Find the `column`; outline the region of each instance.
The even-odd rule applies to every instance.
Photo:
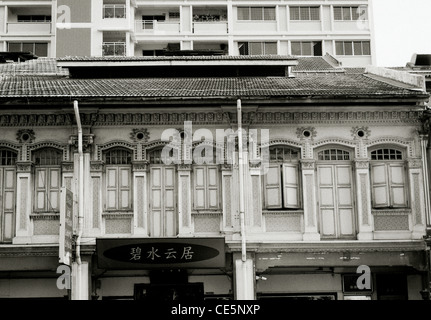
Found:
[[[373,218],[371,210],[371,193],[369,163],[369,159],[355,159],[355,165],[356,195],[357,201],[356,210],[358,217],[358,229],[357,240],[373,240],[373,231],[374,227]]]
[[[408,158],[408,174],[409,196],[411,205],[412,213],[411,222],[412,220],[412,239],[422,239],[425,234],[426,225],[425,216],[425,196],[424,179],[422,167],[422,160],[419,158]]]
[[[133,196],[134,224],[133,235],[141,235],[148,238],[148,198],[147,187],[148,165],[148,161],[139,160],[137,161],[133,161]]]
[[[309,159],[302,159],[301,162],[301,168],[303,193],[304,213],[304,228],[303,241],[320,241],[320,235],[318,229],[318,224],[316,200],[316,196],[315,189],[316,191],[315,178],[315,160]]]
[[[262,232],[262,200],[261,171],[260,166],[253,166],[250,162],[249,166],[250,182],[250,187],[249,185],[250,191],[249,195],[250,197],[250,219],[249,219],[251,226],[251,232]]]
[[[191,164],[179,164],[177,168],[178,174],[178,219],[179,235],[189,235],[193,233],[192,223],[191,218]]]
[[[72,262],[72,275],[71,300],[89,300],[89,263],[85,261],[82,261],[81,265],[76,262]]]
[[[32,161],[23,161],[17,163],[17,182],[16,186],[17,190],[16,195],[16,231],[15,236],[13,239],[13,244],[22,244],[31,243],[31,233],[30,216],[32,209],[31,207],[32,203],[31,198],[33,194],[32,189],[32,179],[31,175],[32,167]]]
[[[233,253],[234,271],[234,300],[255,300],[255,281],[254,258],[254,254],[248,252],[246,256],[246,261],[242,261],[241,257],[241,253]]]
[[[102,161],[94,160],[96,161],[90,161],[90,183],[88,192],[90,193],[91,205],[90,203],[91,213],[89,217],[89,221],[90,225],[89,232],[91,236],[96,236],[102,234],[102,218],[103,204],[102,200],[103,196],[103,175],[104,165]]]
[[[239,213],[236,198],[237,200],[236,192],[237,188],[234,187],[234,177],[232,168],[233,166],[229,164],[226,164],[221,167],[222,173],[222,191],[223,213],[223,231],[226,232],[232,232],[230,233],[238,232],[240,228],[239,219]]]

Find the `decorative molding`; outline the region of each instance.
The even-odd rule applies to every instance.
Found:
[[[33,162],[29,161],[18,161],[16,164],[18,174],[19,173],[31,173],[32,171]]]
[[[419,173],[415,173],[413,174],[412,175],[413,181],[414,201],[415,225],[416,224],[422,224],[422,217],[420,189],[419,178]]]
[[[407,161],[409,170],[410,169],[418,169],[422,168],[422,159],[418,158],[408,158]]]
[[[303,210],[297,211],[277,211],[273,211],[263,210],[262,213],[264,215],[269,215],[267,214],[276,215],[304,215],[304,211]]]
[[[134,159],[136,159],[136,150],[135,145],[132,144],[126,141],[118,140],[114,141],[112,141],[101,145],[97,144],[95,146],[95,151],[97,158],[96,160],[101,161],[103,160],[102,154],[103,152],[104,151],[112,148],[119,147],[125,148],[131,150],[134,154],[133,160]]]
[[[90,171],[93,172],[103,172],[104,168],[104,163],[103,161],[95,160],[94,161],[90,161]]]
[[[373,215],[378,216],[388,215],[389,216],[404,215],[408,215],[412,213],[412,210],[410,209],[385,209],[379,210],[373,209],[372,212]]]
[[[83,148],[84,152],[88,152],[90,151],[90,147],[93,145],[94,139],[94,134],[83,134],[82,140]],[[78,140],[79,140],[77,135],[74,135],[69,137],[69,142],[68,140],[69,145],[73,146],[77,151],[78,147]]]
[[[130,134],[131,139],[136,143],[147,143],[149,139],[149,133],[147,129],[145,128],[137,129],[136,127],[134,130],[133,128]]]
[[[360,189],[362,216],[362,224],[367,226],[369,225],[368,212],[368,207],[367,194],[368,196],[367,184],[368,174],[363,173],[359,175],[360,177]],[[367,164],[367,169],[368,169],[368,165]]]
[[[243,113],[243,118],[245,123],[249,120],[256,124],[282,124],[313,123],[335,124],[353,122],[379,123],[418,124],[422,124],[421,120],[423,112],[419,111],[348,111],[334,112],[253,112]],[[228,124],[232,123],[231,114],[224,112],[192,112],[190,113],[103,113],[81,114],[81,121],[83,126],[132,125],[140,126],[145,125],[176,125],[181,124],[185,121],[192,121],[197,124]],[[0,127],[29,126],[69,126],[75,124],[73,113],[63,114],[6,114],[0,115]]]
[[[356,142],[354,141],[336,137],[331,137],[333,138],[328,138],[321,140],[319,140],[313,143],[313,147],[316,148],[327,145],[339,145],[344,146],[349,148],[353,148],[356,146]]]
[[[370,161],[370,159],[355,159],[354,161],[356,170],[357,169],[369,169]]]
[[[129,212],[125,213],[115,212],[104,212],[103,214],[102,212],[102,217],[106,219],[129,219],[133,218],[134,214]]]
[[[30,217],[33,220],[59,220],[60,218],[60,214],[58,213],[43,213],[39,214],[31,214]]]
[[[302,171],[303,170],[314,170],[315,168],[316,160],[312,159],[301,159],[300,162]]]
[[[61,163],[62,167],[62,171],[63,173],[68,172],[73,172],[74,170],[74,163],[71,161],[65,161]]]
[[[134,172],[147,172],[149,168],[149,164],[148,161],[144,160],[140,160],[142,161],[132,161],[133,171]]]
[[[70,156],[69,149],[67,144],[63,144],[53,141],[45,141],[35,144],[29,145],[27,148],[27,159],[30,160],[31,158],[31,153],[36,150],[43,148],[53,148],[61,150],[63,153],[63,161],[70,161]]]
[[[180,171],[191,171],[192,169],[192,165],[190,164],[179,163],[181,164],[177,164],[177,170]]]
[[[383,137],[381,137],[371,140],[368,141],[366,145],[369,148],[378,145],[396,145],[403,148],[407,148],[408,157],[415,157],[414,152],[415,151],[414,144],[414,140],[410,139],[406,139],[401,137],[387,136]]]
[[[26,143],[33,143],[33,142],[35,139],[35,134],[33,130],[31,129],[22,129],[18,130],[16,135],[17,139],[21,144]]]
[[[361,139],[368,139],[371,133],[367,126],[356,126],[351,129],[351,134],[354,140]],[[360,136],[360,132],[364,133],[363,134],[363,136]]]
[[[317,135],[317,133],[314,127],[300,127],[296,129],[296,134],[298,139],[299,138],[301,140],[307,140],[305,139],[313,140]]]

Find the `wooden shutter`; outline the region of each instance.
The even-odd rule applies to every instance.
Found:
[[[207,208],[210,209],[219,209],[219,172],[218,167],[214,166],[211,166],[207,167],[207,189],[208,187]]]
[[[3,230],[0,230],[0,241],[5,241],[9,242],[12,240],[14,228],[14,218],[15,204],[16,174],[15,169],[9,168],[1,169],[0,170],[0,226]]]
[[[61,177],[60,168],[50,168],[46,171],[49,172],[49,183],[47,186],[47,192],[48,200],[47,198],[48,211],[59,211],[59,206],[61,181]]]
[[[374,208],[388,207],[389,205],[388,179],[387,174],[387,168],[386,164],[371,164],[372,199]]]
[[[390,204],[394,207],[407,207],[407,201],[405,183],[405,168],[403,164],[388,164],[389,171],[390,199]]]
[[[119,208],[117,209],[127,209],[131,208],[131,168],[129,167],[121,167],[117,169],[119,174],[118,180],[119,184],[118,196],[119,202]]]
[[[151,169],[151,185],[150,189],[151,197],[150,195],[151,215],[151,236],[155,237],[162,236],[162,176],[162,167],[156,167]]]
[[[319,204],[321,219],[321,230],[322,236],[332,237],[336,237],[336,227],[335,225],[336,221],[335,217],[336,213],[336,204],[335,193],[336,183],[334,177],[334,166],[330,165],[319,165],[318,168],[319,199]]]
[[[164,228],[165,236],[173,236],[177,235],[175,205],[175,167],[165,167],[163,171],[164,180],[163,178],[164,188],[163,196],[164,200],[163,202],[164,206]]]
[[[205,209],[206,205],[206,193],[205,182],[206,176],[205,167],[195,167],[194,170],[194,208],[199,210],[200,209]]]
[[[284,208],[299,208],[299,199],[298,195],[299,191],[298,166],[295,164],[289,164],[285,163],[283,166],[283,188],[284,204]]]
[[[264,177],[265,185],[264,193],[265,191],[265,205],[266,209],[282,209],[281,182],[281,166],[277,164],[270,164],[267,173]]]
[[[107,191],[106,195],[107,197],[106,202],[108,211],[109,210],[114,210],[118,208],[118,181],[117,183],[118,177],[118,169],[114,167],[108,167],[106,170],[106,183]]]
[[[46,192],[46,182],[48,178],[48,170],[45,168],[36,168],[35,173],[35,179],[36,177],[35,186],[35,197],[36,195],[35,204],[35,211],[41,211],[46,210],[46,201],[47,197]]]

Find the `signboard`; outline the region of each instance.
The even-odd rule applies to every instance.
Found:
[[[96,249],[97,253],[98,267],[102,269],[121,269],[125,270],[130,269],[167,268],[214,268],[225,267],[225,243],[224,238],[145,238],[141,239],[96,239]]]
[[[59,255],[59,262],[70,266],[71,264],[73,239],[73,193],[69,189],[63,188],[61,190],[61,195],[62,199],[61,203],[60,220]]]

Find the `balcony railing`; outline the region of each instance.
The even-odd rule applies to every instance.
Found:
[[[106,19],[122,19],[126,18],[126,6],[124,5],[119,5],[113,4],[115,5],[104,5],[103,8],[103,18]]]
[[[228,25],[226,21],[210,21],[206,22],[193,22],[193,33],[198,34],[227,34],[228,32]]]
[[[9,22],[8,24],[7,22],[6,32],[9,34],[36,34],[47,35],[51,34],[51,22]]]
[[[180,23],[178,22],[159,21],[155,20],[137,20],[135,23],[135,32],[138,33],[153,33],[174,34],[178,34],[180,31]]]
[[[102,55],[105,56],[125,56],[126,54],[126,44],[122,42],[104,42],[102,45]]]

